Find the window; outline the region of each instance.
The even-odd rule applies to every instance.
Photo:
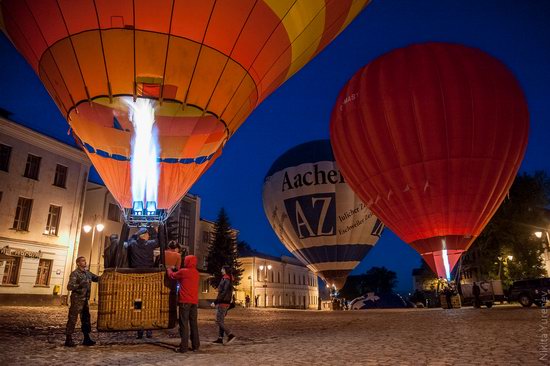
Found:
[[[12,147],[2,144],[0,144],[0,170],[8,172],[9,170],[9,166],[12,148]]]
[[[189,204],[185,203],[182,203],[178,223],[180,230],[178,233],[178,242],[185,246],[189,246],[190,226],[190,211]]]
[[[290,284],[291,283],[290,278],[290,272],[288,275],[288,283]]]
[[[47,286],[49,285],[50,277],[52,266],[53,260],[41,259],[40,260],[37,272],[36,282],[35,284],[39,286]]]
[[[56,165],[56,169],[53,186],[54,185],[58,187],[65,188],[66,186],[67,172],[68,168],[65,166],[58,164]]]
[[[260,281],[261,281],[260,274],[260,270],[261,269],[257,268],[257,279],[255,280]]]
[[[208,293],[209,289],[209,284],[208,279],[203,279],[201,282],[201,292],[204,293]]]
[[[1,190],[0,192],[0,201],[1,203],[3,197],[3,193]]]
[[[274,282],[274,274],[275,273],[271,272],[271,282]]]
[[[2,285],[17,285],[18,281],[19,273],[21,265],[21,257],[11,257],[5,261],[4,272],[2,280]]]
[[[61,207],[59,206],[50,205],[49,211],[46,228],[45,229],[44,234],[49,235],[58,235],[61,211]]]
[[[203,231],[202,236],[202,242],[205,244],[209,244],[210,242],[210,233],[207,231]]]
[[[109,203],[108,212],[108,220],[118,222],[120,222],[120,218],[121,212],[119,208],[116,204]]]
[[[31,154],[28,154],[28,156],[25,171],[24,176],[31,179],[38,180],[40,167],[41,157],[36,156]]]
[[[280,272],[278,272],[277,275],[277,282],[280,283]]]
[[[12,229],[24,231],[28,231],[31,213],[33,200],[21,197],[19,197],[17,208],[13,225]]]
[[[305,285],[306,283],[305,279],[305,275],[303,275],[302,278],[302,285]]]
[[[296,284],[296,276],[297,275],[293,274],[293,283]]]

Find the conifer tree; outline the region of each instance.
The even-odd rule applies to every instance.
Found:
[[[228,216],[224,208],[221,208],[214,226],[214,235],[209,246],[209,252],[207,258],[207,271],[213,276],[210,281],[211,286],[217,287],[222,279],[221,270],[224,265],[228,265],[232,268],[233,286],[237,286],[240,282],[243,271],[241,263],[238,261],[237,244],[237,238],[231,228]]]

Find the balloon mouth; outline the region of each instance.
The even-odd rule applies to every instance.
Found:
[[[346,282],[348,276],[351,270],[329,270],[325,271],[322,271],[317,274],[325,281],[327,286],[330,290],[334,290],[338,291],[342,289]]]
[[[133,122],[131,105],[135,104],[131,96],[111,98],[105,97],[96,98],[90,103],[83,103],[72,113],[70,123],[76,138],[121,207],[132,209],[134,202],[141,202],[145,210],[148,202],[155,202],[158,209],[170,209],[181,193],[185,194],[192,183],[220,154],[224,144],[229,137],[228,131],[222,122],[212,115],[202,115],[196,110],[189,108],[182,109],[182,104],[178,102],[162,101],[146,98],[137,98],[136,102],[148,104],[150,121],[148,131],[149,140],[153,145],[141,143],[136,134],[138,130]],[[145,149],[151,153],[146,160],[153,168],[147,171],[140,162],[131,170],[132,163],[136,162],[135,148]],[[128,192],[137,180],[132,173],[140,171],[145,173],[142,180],[146,182],[137,196]],[[177,189],[167,188],[167,182],[175,176],[190,176]],[[156,186],[158,192],[150,194],[142,193]],[[148,174],[151,170],[156,174]]]

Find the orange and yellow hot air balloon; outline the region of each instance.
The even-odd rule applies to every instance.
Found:
[[[143,99],[149,99],[155,127],[149,129],[158,146],[152,150],[158,173],[157,209],[172,208],[220,154],[224,144],[260,102],[316,55],[346,27],[370,1],[368,0],[106,0],[2,0],[1,6],[5,32],[36,72],[66,119],[108,188],[123,208],[130,209],[137,200],[132,191],[136,171],[145,167],[132,168],[133,146],[141,147],[136,135],[135,106]]]

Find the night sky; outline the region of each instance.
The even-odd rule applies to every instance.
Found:
[[[229,215],[232,225],[240,231],[240,238],[261,251],[275,255],[288,254],[273,232],[264,214],[261,198],[263,178],[274,160],[291,147],[310,140],[328,138],[330,114],[339,91],[357,70],[375,58],[393,49],[416,43],[431,41],[453,42],[480,48],[504,62],[517,77],[527,97],[531,119],[529,145],[520,171],[550,170],[550,17],[550,0],[464,0],[460,1],[442,0],[374,0],[343,33],[316,58],[283,85],[257,108],[227,144],[222,155],[190,191],[202,197],[202,217],[213,220],[221,207],[225,207]],[[17,122],[64,142],[74,145],[73,137],[67,135],[68,125],[30,67],[2,34],[0,38],[0,107],[13,113],[11,118]],[[419,265],[421,257],[387,229],[377,245],[353,273],[361,273],[373,266],[384,266],[398,273],[398,290],[407,291],[412,287],[411,270]]]

